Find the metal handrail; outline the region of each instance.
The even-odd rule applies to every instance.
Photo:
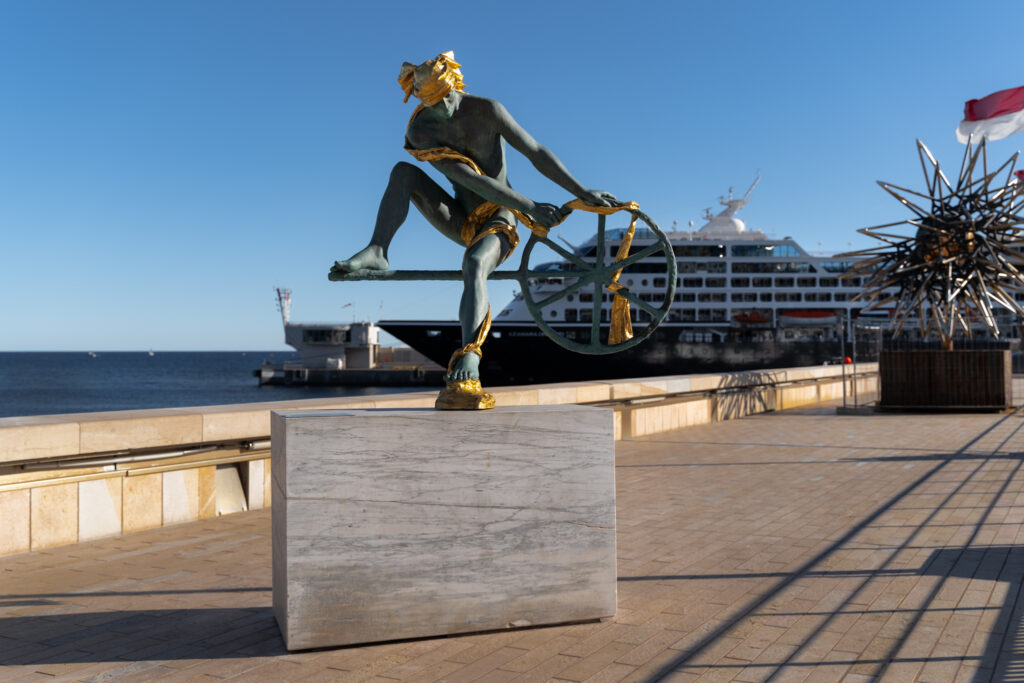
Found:
[[[0,465],[0,471],[11,469],[18,471],[39,471],[69,469],[81,469],[93,467],[160,460],[171,460],[214,451],[238,451],[242,452],[269,451],[270,445],[270,435],[263,435],[232,441],[204,442],[174,445],[172,450],[167,450],[167,446],[116,450],[10,461]]]

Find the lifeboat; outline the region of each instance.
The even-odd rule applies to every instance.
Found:
[[[778,310],[778,320],[780,326],[827,326],[836,324],[839,320],[834,310],[798,310]]]
[[[755,325],[771,323],[771,317],[759,311],[746,311],[734,314],[733,319],[737,322],[743,324],[753,324]]]

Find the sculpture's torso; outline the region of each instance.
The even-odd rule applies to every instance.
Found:
[[[418,149],[428,149],[438,147],[447,147],[472,159],[486,175],[508,186],[504,141],[499,132],[499,125],[494,113],[493,103],[489,99],[463,94],[460,104],[449,119],[434,116],[427,110],[421,111],[410,123],[406,136],[409,144]],[[453,180],[455,196],[468,212],[485,200]]]

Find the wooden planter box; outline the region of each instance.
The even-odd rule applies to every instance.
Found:
[[[879,406],[883,409],[922,410],[1004,410],[1012,406],[1011,354],[1009,350],[986,350],[912,350],[882,351],[879,360],[880,396]]]

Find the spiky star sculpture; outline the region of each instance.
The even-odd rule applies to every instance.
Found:
[[[880,181],[879,185],[915,214],[910,219],[858,230],[887,244],[843,255],[862,258],[843,277],[862,277],[863,291],[856,299],[869,302],[864,311],[892,305],[892,337],[899,336],[907,322],[916,318],[922,338],[934,331],[946,349],[953,349],[953,336],[958,329],[970,338],[972,318],[983,322],[996,338],[999,334],[992,305],[1000,305],[1022,316],[1024,309],[1014,300],[1014,292],[1024,292],[1024,257],[1015,249],[1024,247],[1024,218],[1019,214],[1024,207],[1024,186],[1013,172],[1017,153],[990,174],[984,140],[976,146],[969,140],[955,185],[950,183],[927,147],[918,139],[917,149],[929,193],[925,194]],[[903,224],[913,227],[911,235],[889,230]]]

